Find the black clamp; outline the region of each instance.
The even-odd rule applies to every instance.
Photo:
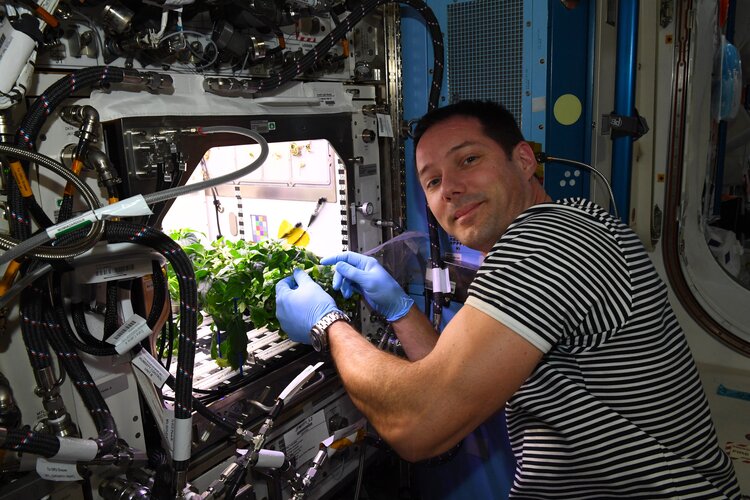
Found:
[[[612,139],[626,136],[630,136],[637,140],[648,132],[649,128],[646,119],[638,114],[637,110],[635,110],[635,116],[624,116],[611,113],[607,115],[602,115],[602,135],[611,135]]]

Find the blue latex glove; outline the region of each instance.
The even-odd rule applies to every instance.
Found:
[[[328,265],[335,264],[335,272],[333,280],[333,289],[341,291],[345,298],[349,298],[355,291],[360,293],[374,310],[386,317],[389,322],[395,321],[406,315],[414,302],[405,292],[402,288],[378,262],[375,258],[352,252],[345,252],[321,260],[321,264]]]
[[[336,306],[334,299],[329,295],[301,269],[295,269],[293,275],[279,281],[276,286],[276,315],[279,321],[281,328],[293,341],[310,344],[310,332],[313,326],[325,315],[334,311],[340,311]]]

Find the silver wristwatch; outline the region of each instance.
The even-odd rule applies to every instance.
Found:
[[[312,328],[310,333],[311,343],[314,349],[318,352],[327,353],[329,349],[327,329],[335,322],[341,320],[351,323],[351,320],[347,315],[340,311],[336,310],[329,313],[322,317]]]

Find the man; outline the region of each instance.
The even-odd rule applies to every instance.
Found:
[[[417,127],[415,140],[417,173],[428,204],[441,226],[465,245],[486,254],[469,292],[468,300],[438,337],[428,320],[375,260],[350,252],[323,260],[324,264],[336,263],[334,285],[346,295],[358,290],[370,306],[390,320],[408,356],[409,361],[378,351],[338,314],[333,300],[301,270],[277,285],[277,312],[282,328],[296,341],[309,342],[311,328],[325,330],[333,359],[351,399],[388,443],[406,460],[416,461],[445,452],[500,408],[506,408],[509,434],[518,466],[510,496],[542,498],[671,497],[717,498],[738,497],[739,490],[729,458],[719,449],[709,410],[688,346],[668,302],[666,290],[634,232],[599,207],[582,199],[553,203],[535,177],[536,159],[510,114],[500,106],[483,102],[462,102],[426,114]]]

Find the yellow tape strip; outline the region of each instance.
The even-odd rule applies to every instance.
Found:
[[[13,176],[18,186],[19,190],[21,194],[24,198],[32,197],[33,195],[30,185],[22,166],[20,162],[16,161],[12,161],[10,164],[10,169]]]

